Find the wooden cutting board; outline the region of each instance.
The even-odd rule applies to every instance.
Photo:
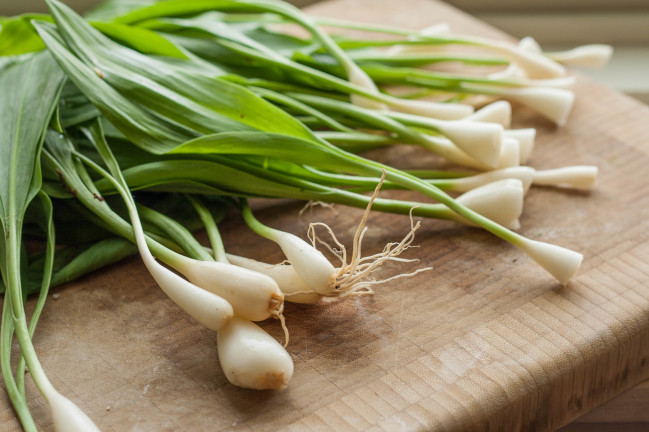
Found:
[[[385,268],[385,275],[431,265],[435,270],[378,287],[375,295],[306,306],[288,305],[286,311],[296,372],[288,389],[277,392],[248,391],[228,384],[218,365],[214,335],[188,318],[159,291],[137,258],[57,289],[58,299],[49,299],[35,338],[36,349],[55,387],[78,403],[104,431],[198,431],[507,430],[554,430],[649,376],[649,126],[649,108],[579,75],[575,91],[578,99],[566,127],[558,129],[525,109],[516,110],[515,127],[538,127],[537,147],[529,164],[540,169],[576,164],[593,164],[601,169],[596,189],[589,193],[533,187],[526,199],[521,233],[584,252],[584,266],[567,287],[562,287],[518,250],[481,231],[439,221],[424,221],[416,241],[421,246],[407,253],[421,262]],[[423,0],[341,0],[322,3],[310,11],[321,15],[419,28],[441,21],[450,22],[456,31],[502,37],[501,33],[442,4]],[[270,225],[304,235],[308,221],[327,221],[348,245],[361,210],[316,208],[299,219],[300,203],[260,203],[259,218]],[[227,248],[232,252],[274,262],[282,260],[278,248],[251,234],[234,215],[222,226]],[[387,242],[399,240],[410,226],[406,217],[376,214],[370,218],[366,250],[378,250]],[[382,155],[402,167],[424,165],[430,159],[422,152],[400,147]],[[27,395],[38,425],[47,432],[52,429],[45,403],[31,385]],[[4,392],[0,397],[0,430],[19,431]],[[282,333],[276,321],[262,326],[280,339]]]

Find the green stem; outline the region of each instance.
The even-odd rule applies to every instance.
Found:
[[[96,200],[103,202],[103,198],[101,193],[87,171],[84,165],[78,160],[74,160],[75,172],[82,185],[81,189],[85,190],[86,194],[91,193]],[[107,220],[97,215],[97,213],[89,212],[87,207],[79,206],[78,211],[83,213],[85,218],[105,230],[118,235],[121,235]],[[171,240],[149,230],[145,232],[147,237],[159,243],[166,248],[175,252],[181,253],[183,250],[179,245]],[[129,252],[126,248],[123,250],[119,250],[115,252],[114,260],[119,260],[121,256],[128,256]],[[78,267],[74,271],[85,271]],[[110,211],[119,217],[112,209]],[[130,224],[123,219],[125,223]],[[110,209],[108,205],[105,206]]]
[[[8,226],[8,236],[7,243],[9,246],[6,251],[7,269],[7,294],[10,300],[14,327],[21,351],[35,384],[41,393],[46,399],[56,391],[48,379],[39,361],[33,346],[29,330],[26,319],[24,307],[21,294],[20,267],[20,263],[18,249],[19,239],[18,228],[14,222]]]
[[[255,217],[248,203],[247,199],[240,199],[240,208],[242,216],[244,220],[250,229],[257,234],[261,236],[270,240],[274,239],[274,234],[277,230],[263,224],[257,219]]]
[[[319,120],[325,125],[332,129],[340,132],[357,133],[356,131],[340,123],[334,119],[311,107],[294,99],[287,96],[267,89],[256,87],[251,87],[250,89],[258,94],[262,97],[272,102],[277,103],[296,110]]]
[[[391,137],[369,134],[348,134],[323,131],[314,131],[315,135],[351,153],[360,153],[374,149],[391,145],[400,144],[400,141]]]
[[[307,171],[314,177],[310,181],[329,186],[347,187],[344,190],[358,193],[374,191],[376,184],[376,178],[372,177],[355,176],[342,174],[332,173],[306,167]],[[476,173],[462,172],[454,172],[427,170],[423,171],[405,171],[443,190],[454,187],[457,179],[471,175]],[[403,189],[403,187],[392,182],[388,181],[384,181],[381,190],[399,189]]]
[[[320,25],[341,28],[352,30],[358,30],[362,31],[404,36],[408,37],[416,33],[411,30],[408,30],[397,27],[382,25],[368,24],[362,23],[329,18],[319,18],[319,17],[314,20]]]
[[[336,42],[342,49],[349,50],[365,48],[386,47],[391,47],[397,45],[427,45],[442,44],[445,42],[431,42],[430,40],[416,39],[410,40],[412,39],[341,39]]]
[[[206,230],[211,246],[213,253],[213,258],[219,262],[228,263],[228,261],[224,245],[218,228],[215,220],[208,208],[203,204],[201,200],[190,195],[186,194],[185,196],[197,212]]]
[[[137,210],[142,220],[147,222],[157,227],[163,231],[165,235],[172,239],[191,257],[198,260],[213,261],[212,257],[205,249],[184,226],[173,219],[157,211],[142,205],[137,205]]]
[[[495,86],[518,87],[527,85],[518,81],[488,78],[464,76],[455,74],[436,72],[414,68],[383,66],[373,64],[361,66],[362,68],[371,78],[377,82],[395,82],[405,83],[410,81],[414,78],[428,80],[432,83],[438,82],[438,89],[442,89],[446,88],[453,89],[457,89],[465,83],[482,84]]]
[[[407,41],[420,41],[425,44],[459,44],[464,45],[489,46],[487,39],[454,36],[432,35],[424,35],[419,32],[395,27],[370,24],[366,24],[343,20],[326,18],[317,18],[316,22],[323,25],[354,30],[358,30],[404,36],[408,38]]]
[[[498,224],[474,211],[467,208],[457,202],[451,197],[437,187],[422,180],[412,175],[388,166],[343,151],[333,146],[329,146],[335,151],[345,160],[356,165],[359,174],[366,174],[379,176],[385,173],[385,178],[408,189],[418,192],[435,200],[444,205],[457,214],[462,217],[502,239],[511,243],[517,246],[521,246],[526,239],[522,236]]]
[[[338,143],[352,145],[357,145],[364,149],[373,148],[401,143],[400,141],[391,136],[387,135],[354,132],[352,133],[338,132],[324,131],[314,131],[314,134],[320,138],[331,143]]]
[[[411,66],[409,67],[423,66],[435,63],[448,62],[458,62],[466,65],[487,66],[504,66],[510,64],[506,60],[488,57],[468,57],[460,55],[453,55],[447,54],[443,55],[437,54],[404,54],[391,56],[387,56],[379,51],[375,54],[370,54],[363,52],[349,54],[356,61],[362,63],[378,63],[386,65],[399,66]]]
[[[29,324],[29,332],[30,338],[33,337],[37,324],[45,304],[51,282],[56,243],[54,235],[54,227],[52,209],[52,204],[47,195],[46,196],[41,190],[37,196],[43,204],[48,214],[46,232],[47,239],[43,273],[39,294],[36,305]],[[17,370],[17,385],[23,395],[25,395],[24,381],[25,375],[25,358],[21,356],[18,363]]]
[[[331,100],[326,98],[316,96],[292,93],[291,96],[298,100],[320,109],[333,111],[353,118],[362,121],[366,124],[397,135],[399,139],[406,143],[422,145],[428,148],[430,143],[418,133],[409,128],[400,122],[400,118],[389,111],[384,112],[375,110],[365,109],[349,103]],[[433,129],[431,124],[426,123],[427,127]]]
[[[55,273],[52,279],[52,287],[56,286],[79,278],[89,273],[120,261],[137,253],[137,248],[129,240],[119,237],[112,237],[100,241],[91,246],[76,256],[61,269]]]
[[[10,400],[25,432],[36,432],[37,430],[25,398],[24,393],[20,391],[14,378],[10,362],[13,333],[14,328],[13,325],[11,307],[11,297],[8,291],[4,297],[2,316],[2,322],[0,332],[0,345],[1,349],[0,358],[0,362],[4,384]]]
[[[303,74],[316,81],[321,85],[332,90],[347,94],[355,94],[381,102],[388,103],[393,100],[386,95],[376,92],[369,91],[348,81],[318,70],[287,59],[271,58],[258,51],[248,47],[242,44],[238,44],[230,41],[220,41],[220,43],[230,49],[243,55],[248,56],[259,62],[273,67],[282,67],[292,74]],[[352,62],[350,59],[347,64]]]
[[[45,148],[43,154],[44,162],[51,164],[58,169],[68,187],[75,191],[75,196],[83,205],[100,219],[115,233],[135,243],[135,239],[131,225],[115,212],[103,201],[99,200],[91,194],[79,177],[73,172],[66,170],[60,162]],[[171,250],[159,242],[153,239],[149,236],[146,236],[147,245],[155,256],[170,266],[185,258],[181,255]],[[85,160],[94,165],[95,163],[87,159]],[[85,156],[77,154],[82,160]]]

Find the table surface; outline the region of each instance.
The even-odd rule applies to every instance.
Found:
[[[576,85],[577,100],[567,126],[559,129],[519,106],[514,114],[515,127],[537,127],[538,141],[529,165],[542,169],[575,164],[597,165],[600,169],[597,187],[590,193],[534,187],[526,198],[521,234],[583,251],[585,262],[568,286],[562,287],[518,250],[482,231],[446,222],[425,220],[416,240],[420,247],[407,253],[420,262],[385,268],[385,274],[431,265],[435,270],[378,287],[374,295],[312,305],[286,305],[286,319],[292,335],[288,349],[295,362],[295,373],[288,389],[278,392],[245,390],[230,385],[219,368],[214,334],[191,321],[160,292],[137,258],[54,290],[60,298],[48,302],[33,342],[55,387],[79,404],[104,431],[263,430],[552,430],[570,422],[649,376],[649,241],[649,180],[646,175],[649,164],[649,108],[581,76]],[[423,0],[341,0],[322,3],[310,9],[314,14],[418,28],[447,20],[455,31],[499,37],[503,34],[441,3]],[[304,235],[308,221],[327,221],[348,245],[362,210],[316,208],[300,220],[301,203],[282,201],[261,205],[257,217],[272,226]],[[250,233],[235,216],[223,224],[224,239],[229,251],[273,262],[282,261],[279,249]],[[398,240],[408,231],[409,220],[402,216],[372,214],[365,250],[378,250],[387,242]],[[432,158],[419,150],[395,147],[381,155],[400,166],[422,167]],[[27,395],[37,423],[45,432],[52,429],[45,403],[30,384]],[[0,423],[2,431],[20,430],[3,392],[0,396]],[[276,321],[261,325],[279,339],[282,333]]]

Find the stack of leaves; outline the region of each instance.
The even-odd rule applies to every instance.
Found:
[[[371,293],[373,285],[407,274],[374,281],[372,273],[386,261],[405,261],[399,255],[411,245],[420,223],[414,223],[413,216],[448,219],[482,228],[519,248],[565,285],[581,264],[581,253],[517,235],[525,191],[533,184],[590,188],[597,168],[580,166],[538,171],[524,165],[533,149],[534,129],[510,129],[511,101],[532,109],[559,125],[566,122],[574,97],[569,88],[573,81],[562,64],[604,64],[611,50],[600,45],[559,53],[545,53],[529,38],[517,44],[453,34],[442,24],[419,32],[313,18],[282,2],[258,0],[111,0],[83,18],[56,0],[48,0],[50,15],[27,15],[0,19],[0,206],[4,236],[0,251],[4,297],[0,343],[4,384],[25,431],[36,430],[25,399],[25,365],[48,403],[57,431],[99,430],[85,414],[52,387],[38,361],[31,339],[50,286],[65,282],[139,252],[148,270],[166,295],[200,323],[217,332],[219,360],[228,379],[237,386],[261,389],[286,387],[293,373],[292,359],[282,346],[253,322],[273,318],[283,321],[284,301],[315,303],[322,298]],[[257,197],[319,201],[365,208],[349,254],[327,226],[313,224],[310,230],[311,244],[294,235],[263,225],[253,214],[246,200]],[[226,253],[216,225],[230,208],[237,209],[252,231],[280,245],[288,262],[272,266]],[[407,237],[366,258],[360,253],[369,209],[411,216],[411,229]],[[439,165],[426,170],[403,171],[364,157],[363,150],[402,144],[422,146],[438,155]],[[390,35],[382,39],[354,39],[325,32],[322,25]],[[378,198],[379,188],[412,190],[422,195],[421,202]],[[33,234],[43,239],[44,253],[36,257],[25,252],[24,236]],[[39,292],[37,307],[28,324],[23,304],[27,295]],[[9,359],[15,333],[22,354],[15,370]],[[205,228],[212,247],[201,246],[190,231]],[[341,263],[336,268],[315,246],[325,246]],[[316,227],[323,227],[335,243],[330,245],[316,235]]]

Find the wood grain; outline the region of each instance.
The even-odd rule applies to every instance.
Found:
[[[218,365],[214,334],[200,327],[164,297],[136,258],[55,290],[61,297],[48,302],[34,341],[41,359],[55,386],[86,410],[104,431],[286,431],[555,430],[649,376],[649,213],[649,127],[649,109],[580,75],[576,87],[577,103],[566,127],[558,129],[522,108],[516,111],[515,125],[538,127],[538,142],[530,165],[542,169],[578,163],[600,166],[599,183],[592,193],[534,187],[527,197],[521,232],[527,236],[581,250],[586,256],[583,267],[567,287],[563,287],[514,248],[481,231],[444,222],[425,220],[416,240],[421,247],[408,252],[421,262],[385,268],[385,274],[431,265],[435,270],[378,288],[375,295],[307,306],[287,305],[286,317],[291,333],[290,351],[297,370],[287,391],[254,393],[228,384]],[[502,37],[501,33],[440,3],[422,0],[342,0],[323,3],[310,10],[317,14],[419,28],[444,19],[459,31]],[[301,222],[297,215],[302,203],[265,203],[257,214],[265,223],[303,235],[309,220],[327,221],[348,244],[362,211],[316,209]],[[231,252],[277,262],[282,259],[277,248],[249,233],[234,214],[222,227],[226,245]],[[387,242],[400,239],[410,226],[406,217],[374,213],[369,221],[366,250],[378,250]],[[52,431],[46,405],[30,384],[27,396],[40,429]],[[410,148],[385,153],[401,166],[423,165],[432,158]],[[3,392],[0,398],[0,430],[19,430]],[[281,339],[281,330],[276,322],[265,322],[262,327]]]

